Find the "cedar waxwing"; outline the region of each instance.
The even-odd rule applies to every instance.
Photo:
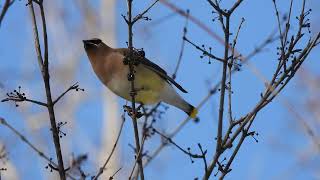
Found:
[[[145,58],[144,55],[140,56],[133,52],[133,58],[138,60],[137,65],[134,65],[135,74],[134,75],[134,81],[136,93],[135,99],[137,103],[141,103],[146,105],[157,103],[161,101],[174,106],[186,112],[191,118],[195,118],[198,110],[185,101],[175,90],[172,86],[173,83],[180,91],[187,93],[183,88],[170,77],[167,75],[166,71],[157,65]],[[112,92],[125,99],[131,101],[130,91],[131,93],[131,84],[128,80],[129,69],[129,65],[125,65],[124,59],[129,53],[129,48],[124,48],[114,49],[110,47],[97,38],[94,38],[89,40],[83,40],[85,50],[95,73],[105,86],[106,85]]]

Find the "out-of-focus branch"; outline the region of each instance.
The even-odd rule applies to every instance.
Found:
[[[209,36],[212,37],[217,40],[220,44],[224,44],[224,40],[217,34],[215,32],[211,31],[211,29],[203,23],[197,18],[191,15],[187,15],[187,13],[183,10],[171,3],[166,0],[161,0],[160,2],[167,7],[178,14],[185,17],[188,16],[189,16],[190,21],[197,25],[198,26],[207,33],[208,33]]]
[[[1,24],[9,8],[14,2],[16,0],[5,0],[4,4],[3,5],[2,9],[0,13],[0,26],[1,28]]]
[[[315,132],[313,130],[310,126],[300,114],[295,110],[293,106],[290,102],[286,100],[282,100],[282,103],[299,122],[302,126],[307,135],[308,135],[314,144],[317,148],[320,153],[320,138],[316,136]]]
[[[11,125],[3,118],[0,117],[0,124],[4,125],[6,127],[10,130],[16,135],[34,151],[42,158],[44,159],[53,166],[53,167],[58,169],[58,164],[52,161],[52,159],[39,149],[26,138],[28,137],[25,136],[16,129]],[[75,180],[75,179],[71,174],[67,173],[67,175],[70,179]]]
[[[0,119],[0,123],[5,126],[9,129],[16,135],[25,143],[33,150],[42,158],[48,161],[49,162],[50,162],[50,158],[46,155],[34,145],[23,135],[17,130],[6,121],[5,119],[1,118]],[[52,163],[53,165],[57,167],[57,164],[53,162]]]

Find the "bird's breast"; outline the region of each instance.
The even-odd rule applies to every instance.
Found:
[[[153,104],[158,102],[162,99],[160,99],[162,91],[166,82],[156,73],[146,68],[142,65],[134,66],[135,70],[134,83],[136,93],[137,93],[135,97],[136,101],[145,104]],[[106,84],[109,89],[119,96],[120,96],[127,100],[131,101],[132,97],[130,96],[131,88],[131,83],[128,79],[129,70],[129,66],[123,64],[124,68],[120,71],[114,72],[109,82]]]

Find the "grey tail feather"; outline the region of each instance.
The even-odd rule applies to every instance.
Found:
[[[195,108],[195,107],[190,104],[187,105],[189,106],[188,109],[185,109],[184,112],[188,114],[190,116],[192,112]]]
[[[193,119],[197,122],[200,120],[195,116],[197,116],[198,110],[193,106],[189,104],[188,105],[189,107],[187,111],[185,111],[188,115],[189,117]]]

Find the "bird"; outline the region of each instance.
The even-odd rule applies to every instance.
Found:
[[[134,51],[130,56],[137,61],[134,66],[134,70],[135,102],[145,105],[150,105],[162,102],[172,105],[185,112],[191,118],[196,118],[198,111],[197,109],[182,98],[176,91],[173,85],[183,93],[187,93],[188,92],[172,78],[168,75],[166,71],[156,64],[144,57],[144,51]],[[128,63],[124,59],[129,56],[130,51],[129,48],[111,48],[100,39],[98,38],[91,38],[93,39],[83,40],[84,48],[94,72],[101,82],[115,94],[129,101],[132,101],[131,92],[131,83],[128,79],[130,71]]]

